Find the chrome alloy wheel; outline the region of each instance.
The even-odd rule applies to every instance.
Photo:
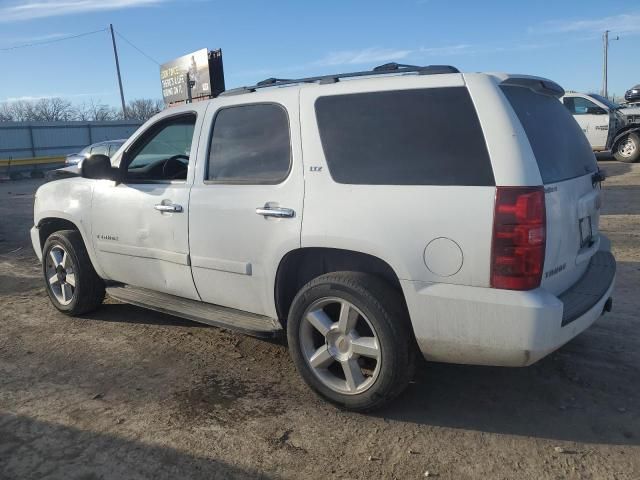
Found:
[[[631,157],[635,152],[638,147],[633,139],[628,136],[618,145],[618,152],[621,156],[626,157]]]
[[[49,284],[49,287],[56,299],[62,305],[69,305],[73,298],[76,288],[76,278],[75,267],[68,252],[60,245],[57,244],[50,249],[45,261],[46,271],[46,278]]]
[[[300,341],[304,357],[315,375],[330,389],[342,394],[360,394],[373,385],[380,371],[381,359],[381,350],[376,333],[371,323],[359,309],[349,302],[340,298],[322,298],[313,303],[306,311],[300,330]]]

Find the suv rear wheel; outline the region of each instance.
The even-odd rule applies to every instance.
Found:
[[[415,350],[406,313],[399,293],[377,277],[359,272],[335,272],[318,277],[303,287],[295,298],[291,307],[287,323],[290,353],[299,372],[307,384],[324,398],[342,407],[362,411],[377,408],[399,395],[406,387],[413,373]]]
[[[44,246],[42,268],[47,292],[54,306],[63,313],[70,315],[80,315],[96,309],[103,301],[105,294],[105,288],[103,280],[98,276],[93,267],[87,252],[80,233],[73,230],[57,231],[48,237]]]
[[[633,163],[640,160],[640,136],[635,133],[630,133],[618,142],[614,150],[614,156],[616,160],[628,163]]]

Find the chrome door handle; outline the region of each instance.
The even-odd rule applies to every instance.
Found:
[[[280,207],[268,207],[260,207],[256,208],[256,214],[261,215],[266,217],[285,218],[292,218],[295,216],[295,212],[293,209]]]
[[[165,212],[180,213],[183,211],[183,207],[181,205],[173,204],[157,204],[153,207],[157,210],[161,212]]]

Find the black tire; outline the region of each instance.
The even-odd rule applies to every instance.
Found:
[[[44,243],[42,268],[46,289],[52,303],[60,312],[72,316],[81,315],[97,309],[103,302],[105,295],[105,287],[104,282],[97,274],[92,264],[80,233],[74,230],[63,230],[51,234]],[[69,254],[75,277],[75,286],[71,300],[68,304],[61,303],[54,292],[48,278],[47,265],[47,259],[56,245],[61,247]]]
[[[627,163],[634,163],[640,160],[640,136],[636,133],[629,133],[628,135],[619,140],[614,149],[614,158],[619,161]],[[628,155],[622,154],[620,150],[621,145],[628,141],[632,141],[635,145],[635,150],[632,154]]]
[[[413,375],[417,349],[411,331],[409,318],[400,293],[386,282],[373,275],[357,272],[335,272],[320,276],[305,285],[294,298],[288,317],[287,332],[290,353],[298,371],[306,383],[323,398],[341,407],[356,411],[368,411],[381,407],[399,395],[407,386]],[[329,387],[317,376],[303,352],[301,333],[301,325],[310,307],[325,298],[344,299],[362,312],[367,318],[373,328],[378,340],[380,352],[380,367],[374,382],[362,393],[342,394]]]

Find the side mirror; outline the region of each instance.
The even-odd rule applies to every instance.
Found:
[[[606,114],[607,114],[607,111],[604,109],[600,107],[589,107],[587,110],[587,114],[601,115]]]
[[[110,158],[108,156],[101,154],[93,154],[81,162],[81,175],[83,178],[117,180],[118,169],[112,167]]]

